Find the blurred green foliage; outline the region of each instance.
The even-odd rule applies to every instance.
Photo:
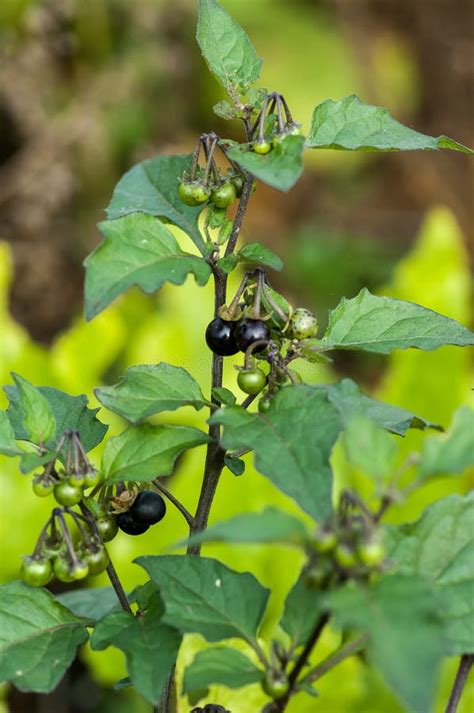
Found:
[[[1,372],[2,383],[9,382],[12,369],[39,385],[53,385],[75,394],[86,391],[94,405],[93,387],[114,381],[129,365],[165,361],[186,367],[207,391],[209,387],[210,357],[202,337],[213,307],[210,287],[199,289],[189,280],[183,288],[164,287],[157,298],[146,298],[136,291],[129,294],[88,324],[79,318],[46,349],[37,345],[9,315],[7,294],[11,275],[8,247],[1,245],[2,280],[0,292],[4,350]],[[419,302],[468,324],[469,320],[469,278],[462,236],[451,213],[439,207],[428,216],[414,248],[395,269],[393,281],[382,293]],[[465,350],[448,347],[433,353],[397,352],[386,360],[384,377],[375,394],[447,426],[455,408],[468,400],[469,360]],[[32,496],[30,478],[20,475],[13,460],[2,458],[2,509],[8,508],[8,518],[2,518],[0,537],[5,546],[2,558],[2,580],[16,578],[21,555],[31,551],[42,522],[50,512],[51,501]],[[354,657],[320,682],[321,699],[298,696],[289,711],[304,713],[311,711],[394,713],[402,711],[378,675],[366,667],[361,659]],[[261,637],[285,636],[274,629],[286,594],[303,561],[285,547],[207,545],[205,551],[239,570],[249,570],[274,591]],[[222,520],[243,511],[257,511],[271,503],[306,518],[293,503],[254,470],[248,458],[245,475],[236,478],[226,469],[213,507],[212,521]],[[172,507],[164,523],[138,539],[120,535],[109,547],[127,589],[143,581],[144,573],[131,562],[139,555],[163,552],[187,533],[179,514]],[[431,482],[394,510],[389,520],[399,522],[416,519],[428,503],[450,492],[466,492],[472,476],[441,478]],[[191,510],[195,505],[203,464],[203,449],[187,452],[170,481],[173,491]],[[97,680],[111,686],[120,676],[124,666],[119,652],[92,652],[87,648],[83,654]],[[222,688],[213,689],[211,698],[238,713],[248,710],[263,703],[259,686],[252,686],[242,694]],[[368,477],[349,466],[338,446],[333,457],[338,488],[354,484],[370,498],[373,487]],[[164,419],[204,426],[205,414],[189,408],[154,418],[158,422]],[[308,365],[303,376],[311,382],[335,380],[338,375],[325,367]],[[180,661],[180,670],[205,643],[197,636],[188,637]],[[337,643],[340,635],[329,629],[318,646],[317,656],[327,655]],[[448,661],[445,667],[438,711],[447,697],[456,662]],[[101,409],[100,418],[110,425],[110,435],[120,432],[124,424],[120,418]],[[415,431],[405,438],[405,451],[418,446],[424,434]],[[224,386],[235,388],[235,374],[231,358],[226,366]],[[469,713],[468,691],[459,713]],[[93,582],[99,586],[108,583],[102,575]],[[92,455],[96,463],[102,449],[100,445]],[[180,711],[188,711],[184,699]],[[21,507],[10,507],[9,503],[21,503]],[[129,696],[125,691],[118,698]]]

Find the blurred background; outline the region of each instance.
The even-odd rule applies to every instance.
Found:
[[[205,68],[195,41],[196,3],[191,0],[3,0],[0,4],[0,373],[4,384],[13,369],[38,385],[49,384],[73,393],[89,393],[99,383],[114,383],[128,365],[164,360],[187,367],[206,387],[211,362],[202,335],[211,313],[211,291],[188,282],[184,288],[164,288],[157,297],[147,298],[133,291],[88,325],[82,321],[83,259],[101,239],[96,227],[118,178],[136,162],[159,153],[189,153],[199,133],[212,129],[232,139],[243,138],[238,122],[225,122],[213,114],[212,107],[224,94]],[[285,273],[271,276],[272,283],[296,305],[314,309],[323,325],[342,295],[353,296],[362,287],[418,302],[472,326],[469,246],[473,246],[473,159],[453,152],[370,154],[307,151],[305,176],[287,196],[259,185],[242,236],[268,244],[285,260]],[[386,105],[397,119],[429,135],[445,134],[473,147],[474,7],[468,0],[384,0],[221,0],[223,4],[246,29],[264,61],[261,85],[284,93],[295,117],[307,130],[315,104],[356,92],[365,102]],[[331,368],[305,373],[310,382],[355,377],[372,393],[447,426],[455,409],[467,399],[470,376],[469,355],[451,347],[432,354],[398,353],[389,358],[342,355]],[[84,652],[55,694],[40,697],[3,688],[3,712],[139,713],[150,709],[131,693],[110,691],[124,666],[120,654]],[[19,475],[13,462],[1,460],[2,580],[16,577],[20,555],[30,552],[50,505],[31,496],[30,480]],[[321,683],[321,700],[300,697],[294,711],[397,713],[402,710],[381,680],[356,659],[348,662]],[[275,590],[265,632],[271,636],[286,593],[301,563],[283,548],[207,548],[238,569],[249,569]],[[214,509],[218,520],[242,509],[259,509],[269,502],[297,510],[254,471],[249,460],[244,482],[227,473]],[[157,539],[148,534],[138,543],[122,536],[110,547],[129,588],[142,579],[130,561],[140,553],[157,551]],[[426,504],[449,492],[468,489],[468,478],[450,478],[427,487],[394,515],[400,522],[416,518]],[[170,484],[193,507],[197,485],[189,474],[201,472],[202,453],[186,454]],[[158,547],[165,547],[186,534],[176,514],[170,512]],[[216,689],[211,699],[238,713],[246,711],[234,693]],[[437,710],[442,711],[456,663],[447,661]],[[165,418],[202,426],[204,415],[186,411]],[[356,477],[335,452],[335,468],[341,484]],[[101,411],[113,434],[124,428],[120,419]],[[321,644],[329,651],[337,642],[337,633],[329,632]],[[422,434],[412,434],[403,447],[406,452],[421,441]],[[189,660],[202,641],[191,639],[184,655]],[[228,387],[235,385],[231,364],[226,375]],[[460,713],[473,709],[466,697]],[[276,562],[280,582],[273,582]]]

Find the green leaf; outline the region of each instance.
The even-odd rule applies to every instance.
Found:
[[[387,534],[387,547],[389,556],[397,570],[405,574],[417,574],[429,580],[440,599],[440,612],[445,625],[446,645],[446,655],[451,655],[474,652],[474,632],[472,624],[474,612],[474,490],[468,496],[451,495],[436,502],[427,508],[419,521],[398,527],[389,528]]]
[[[417,713],[430,713],[438,681],[438,671],[442,656],[442,627],[437,615],[437,603],[429,585],[417,577],[395,575],[382,577],[370,588],[352,583],[329,596],[331,607],[339,624],[343,626],[354,626],[368,633],[369,638],[367,646],[368,654],[374,665],[379,669],[394,692],[409,709]]]
[[[118,436],[109,439],[105,448],[102,459],[102,471],[107,484],[124,481],[148,482],[159,476],[170,475],[177,457],[186,450],[208,442],[209,438],[206,434],[192,427],[181,426],[144,424],[137,427],[128,428]]]
[[[212,395],[222,403],[226,405],[234,405],[236,401],[236,398],[232,391],[224,387],[214,387],[212,390]]]
[[[49,450],[45,453],[41,454],[35,452],[23,453],[20,463],[20,469],[23,474],[26,474],[42,466],[56,458],[56,450]]]
[[[225,454],[224,458],[224,462],[227,468],[236,476],[240,476],[244,473],[245,469],[245,462],[240,458]]]
[[[199,216],[204,206],[190,207],[184,204],[178,196],[178,189],[179,181],[184,173],[189,173],[192,163],[193,155],[179,155],[177,156],[160,156],[146,160],[136,165],[123,176],[116,186],[110,203],[106,211],[109,220],[120,218],[132,213],[142,213],[168,220],[181,229],[190,237],[202,254],[205,246],[198,227]]]
[[[332,476],[329,459],[332,448],[342,428],[341,419],[337,410],[329,401],[325,392],[306,385],[283,388],[272,400],[268,411],[264,415],[252,414],[237,406],[219,410],[210,418],[210,423],[219,423],[225,427],[221,440],[223,447],[230,450],[245,448],[253,450],[257,470],[268,477],[277,487],[295,500],[304,510],[317,519],[325,520],[331,513]]]
[[[303,573],[301,574],[289,593],[285,601],[284,611],[279,625],[287,632],[290,637],[295,648],[304,644],[314,629],[317,620],[325,609],[326,597],[326,593],[316,591],[306,586]]]
[[[386,108],[365,104],[355,94],[344,98],[339,101],[327,100],[314,109],[311,128],[305,144],[309,148],[332,149],[360,151],[436,150],[442,148],[448,148],[470,154],[474,153],[471,149],[445,136],[433,137],[422,134],[399,123],[392,117]]]
[[[31,588],[17,581],[0,586],[0,681],[10,681],[21,691],[32,691],[40,693],[46,693],[54,689],[75,657],[77,648],[87,640],[86,620],[77,618],[44,589]]]
[[[376,480],[383,480],[390,476],[394,467],[398,449],[392,437],[382,428],[373,421],[365,417],[355,416],[348,421],[342,440],[347,459],[351,464]]]
[[[120,415],[133,423],[137,423],[147,417],[163,411],[172,411],[186,405],[190,405],[199,410],[207,403],[197,382],[185,369],[162,362],[157,365],[144,365],[132,367],[126,370],[124,375],[117,385],[95,389],[95,393],[99,401],[108,409]]]
[[[237,253],[232,253],[216,261],[220,269],[227,274],[231,273],[239,263],[239,257]]]
[[[245,513],[237,515],[230,519],[210,526],[204,531],[191,535],[190,543],[215,542],[240,543],[258,544],[263,543],[280,543],[295,546],[302,546],[308,539],[308,534],[305,526],[301,520],[274,507],[269,507],[258,513]]]
[[[474,465],[474,410],[467,407],[462,407],[456,413],[450,430],[444,435],[426,439],[423,444],[419,469],[419,477],[424,478],[439,474],[452,473],[457,474]]]
[[[99,409],[89,409],[87,396],[81,395],[74,397],[52,387],[38,387],[38,391],[44,396],[49,405],[56,422],[56,433],[46,441],[45,445],[48,449],[53,450],[62,434],[68,430],[78,430],[83,447],[88,451],[102,441],[108,428],[97,419],[96,415]],[[17,386],[5,386],[4,389],[9,400],[9,406],[7,412],[10,422],[15,432],[15,437],[19,440],[30,440],[24,421],[24,411]]]
[[[91,641],[92,649],[102,650],[112,645],[123,651],[126,657],[128,673],[137,690],[151,703],[155,704],[159,701],[161,694],[176,661],[182,637],[176,629],[163,623],[160,619],[161,601],[139,618],[135,618],[132,614],[122,611],[110,613],[96,625]]]
[[[161,221],[150,215],[136,213],[116,220],[102,222],[99,227],[105,238],[84,262],[86,270],[85,293],[85,306],[87,319],[91,319],[106,307],[120,294],[135,285],[148,294],[156,291],[167,281],[177,285],[183,284],[189,273],[193,273],[198,284],[205,285],[211,273],[210,265],[202,258],[182,251],[175,237]]]
[[[196,38],[204,58],[210,70],[217,78],[233,99],[235,95],[245,94],[251,84],[255,83],[259,77],[262,60],[257,56],[254,48],[248,36],[239,24],[214,0],[199,0],[199,12]]]
[[[268,267],[278,271],[282,270],[283,266],[282,260],[271,250],[259,242],[245,244],[238,252],[239,257],[244,261]]]
[[[418,348],[428,352],[444,345],[466,346],[474,344],[474,333],[460,323],[414,303],[372,295],[367,289],[363,289],[357,296],[351,299],[343,298],[337,307],[330,313],[328,326],[321,343],[321,349],[356,350],[386,354],[395,349]]]
[[[239,637],[250,641],[254,639],[263,616],[269,595],[269,590],[263,587],[252,574],[235,572],[217,560],[200,557],[168,556],[145,556],[136,560],[159,586],[166,610],[162,621],[172,624],[185,633],[199,633],[210,642],[232,637]]]
[[[233,689],[243,687],[261,681],[264,676],[264,672],[257,668],[253,662],[243,653],[236,649],[227,647],[217,647],[201,651],[195,657],[193,661],[185,670],[183,684],[183,694],[204,689],[214,684],[219,684]]]
[[[223,100],[218,102],[213,106],[213,110],[216,115],[226,120],[239,119],[244,117],[244,112],[236,107],[226,100]]]
[[[362,393],[357,384],[350,379],[344,379],[337,383],[318,387],[325,391],[330,401],[338,410],[347,427],[351,419],[357,417],[367,418],[387,430],[399,435],[404,435],[409,428],[421,429],[432,428],[441,429],[437,425],[426,421],[407,410],[374,399]]]
[[[7,456],[12,456],[23,455],[24,451],[18,447],[15,438],[15,434],[6,411],[0,411],[0,453]]]
[[[50,441],[56,431],[56,423],[55,418],[48,401],[38,388],[34,386],[27,380],[17,374],[11,373],[17,388],[19,399],[23,413],[23,425],[29,440],[37,444],[44,444]]]
[[[55,596],[57,600],[76,616],[96,620],[101,619],[112,610],[120,606],[117,599],[117,595],[112,587],[84,588],[63,593]]]
[[[272,150],[266,155],[260,155],[256,153],[247,145],[237,145],[231,148],[228,152],[229,157],[258,179],[272,187],[285,192],[292,188],[298,180],[303,170],[302,155],[304,144],[304,136],[287,136],[276,144]]]

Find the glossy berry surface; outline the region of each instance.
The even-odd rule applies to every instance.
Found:
[[[150,490],[140,491],[137,496],[130,509],[129,512],[135,522],[145,525],[152,525],[157,523],[162,520],[166,513],[166,504],[160,494]]]
[[[40,477],[40,478],[33,480],[32,487],[34,494],[40,497],[45,497],[49,495],[53,492],[54,488],[54,482],[49,480],[45,480]]]
[[[117,523],[120,530],[127,534],[134,536],[140,535],[144,533],[149,529],[149,525],[144,524],[136,522],[133,518],[129,511],[118,515],[117,518]]]
[[[264,398],[261,398],[258,404],[258,411],[263,414],[267,412],[269,410],[271,402],[271,399],[266,397],[262,397]]]
[[[281,699],[288,693],[289,689],[289,683],[287,677],[275,678],[270,674],[267,674],[262,682],[262,687],[265,693],[271,698],[275,700]]]
[[[178,194],[183,203],[191,207],[195,207],[205,202],[209,199],[211,194],[210,190],[199,181],[182,181],[179,186],[178,190]]]
[[[97,519],[96,522],[96,526],[103,541],[108,542],[114,539],[118,531],[117,519],[113,517],[104,516]]]
[[[84,488],[89,488],[97,486],[101,480],[101,475],[99,471],[89,471],[85,476],[84,483]]]
[[[66,507],[70,507],[79,503],[83,496],[82,488],[72,485],[66,481],[62,481],[55,486],[54,491],[54,496],[58,503]]]
[[[218,317],[211,321],[206,330],[205,337],[207,345],[211,351],[220,356],[229,356],[237,353],[239,349],[236,342],[234,333],[236,324]]]
[[[83,579],[87,577],[89,573],[89,566],[86,561],[81,559],[76,562],[70,569],[70,574],[73,580],[74,581],[78,581]]]
[[[267,381],[267,377],[260,369],[256,368],[255,369],[240,371],[237,380],[239,386],[242,391],[250,395],[255,395],[261,392],[264,388]]]
[[[90,575],[97,575],[104,571],[109,563],[109,557],[107,552],[104,548],[100,548],[95,551],[91,552],[87,552],[83,557],[88,566]]]
[[[287,336],[291,339],[303,340],[304,339],[315,337],[317,333],[318,325],[317,320],[314,314],[308,310],[303,308],[300,308],[295,310],[290,319],[290,321]]]
[[[268,341],[269,339],[269,331],[267,325],[261,320],[256,320],[248,318],[245,318],[238,323],[235,329],[235,340],[239,350],[245,352],[251,344],[261,340]],[[262,351],[266,348],[266,345],[261,345],[255,348],[254,353]]]
[[[65,583],[69,583],[74,581],[74,577],[71,571],[71,565],[64,556],[58,556],[54,561],[53,569],[54,571],[54,576],[60,581]]]
[[[255,141],[253,144],[253,151],[256,153],[260,155],[264,155],[268,154],[271,150],[273,145],[269,142],[265,140],[258,140],[260,141]]]
[[[235,201],[236,197],[236,189],[232,181],[226,181],[220,186],[212,191],[211,198],[212,201],[215,206],[222,209],[229,207]]]
[[[31,586],[38,587],[44,586],[51,580],[53,569],[50,561],[46,559],[39,559],[31,557],[26,557],[23,561],[21,569],[21,576],[24,581]]]

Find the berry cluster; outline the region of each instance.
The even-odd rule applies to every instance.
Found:
[[[273,92],[266,96],[263,102],[261,110],[250,133],[251,143],[251,149],[256,153],[260,155],[265,155],[280,144],[284,138],[288,136],[301,134],[301,125],[293,120],[292,116],[285,98],[280,94]]]
[[[281,296],[270,288],[264,271],[259,267],[254,273],[247,273],[230,305],[221,308],[220,314],[211,321],[207,327],[205,334],[206,343],[212,352],[220,356],[230,356],[240,352],[246,353],[243,367],[238,367],[239,371],[237,381],[241,390],[248,395],[255,396],[266,390],[259,402],[259,409],[262,413],[267,411],[273,396],[284,384],[299,383],[298,374],[288,368],[289,363],[300,355],[300,350],[305,340],[315,337],[317,330],[317,320],[313,313],[303,308],[293,310],[285,300],[284,309],[277,301]]]
[[[138,535],[142,534],[148,530],[150,526],[160,522],[166,514],[166,504],[162,497],[156,492],[149,490],[144,490],[139,492],[128,510],[117,515],[117,524],[120,530],[129,535]]]

